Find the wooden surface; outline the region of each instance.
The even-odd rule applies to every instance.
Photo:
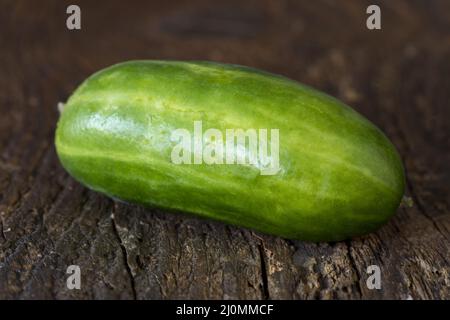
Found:
[[[68,31],[65,26],[67,1],[0,1],[0,298],[84,299],[88,298],[153,299],[189,298],[313,299],[317,298],[450,299],[449,135],[450,63],[450,1],[445,1],[222,1],[170,1],[152,2],[147,1],[69,2],[79,4],[82,11],[82,31]],[[135,58],[150,59],[207,59],[251,66],[282,74],[318,88],[345,101],[380,127],[399,149],[407,169],[408,195],[413,201],[412,207],[402,207],[391,221],[376,233],[350,241],[318,244],[290,241],[212,222],[117,203],[78,184],[62,169],[56,156],[53,142],[55,126],[58,118],[57,103],[64,100],[89,74],[114,63]],[[369,31],[365,26],[366,6],[379,3],[382,10],[382,31]],[[368,290],[366,268],[373,263],[381,268],[382,290]],[[73,264],[81,266],[81,290],[66,289],[67,267]]]

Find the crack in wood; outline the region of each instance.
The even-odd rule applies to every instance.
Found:
[[[266,265],[265,254],[265,249],[264,244],[262,238],[258,247],[258,248],[260,256],[260,261],[261,277],[262,285],[261,283],[262,289],[263,299],[267,300],[270,299],[270,295],[268,281],[268,270]]]
[[[127,250],[119,233],[118,230],[115,220],[115,216],[114,215],[116,211],[115,209],[116,205],[114,204],[112,213],[110,218],[113,232],[119,244],[122,255],[125,268],[129,278],[132,294],[134,300],[137,300],[137,296],[135,280],[130,266],[128,260],[128,254]]]
[[[2,242],[6,242],[7,240],[4,229],[4,226],[3,217],[0,222],[0,225],[1,235],[4,241]]]
[[[361,280],[361,276],[359,271],[355,260],[351,252],[351,243],[349,240],[345,241],[345,242],[347,254],[350,263],[351,269],[353,269],[356,274],[357,277],[356,278],[357,283],[356,284],[356,288],[360,298],[363,296],[360,282]]]

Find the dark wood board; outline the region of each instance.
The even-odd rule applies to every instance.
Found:
[[[320,0],[316,1],[197,1],[0,1],[0,299],[161,299],[182,298],[195,299],[450,299],[449,131],[450,71],[450,2],[445,0],[345,1]],[[398,148],[406,167],[408,180],[407,195],[413,200],[413,206],[402,206],[388,224],[375,233],[349,241],[317,244],[287,240],[213,222],[117,203],[76,183],[59,164],[54,147],[54,131],[58,117],[57,102],[66,100],[72,91],[90,74],[111,64],[130,59],[181,59],[212,60],[246,65],[285,75],[331,94],[348,103],[382,129]],[[82,30],[70,31],[66,28],[66,7],[74,2],[82,9]],[[375,2],[382,11],[382,30],[371,31],[366,28],[366,7]],[[80,265],[82,278],[81,290],[67,290],[67,266]],[[368,265],[381,267],[382,290],[370,290],[366,285]]]

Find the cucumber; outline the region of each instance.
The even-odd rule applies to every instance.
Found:
[[[404,192],[404,169],[396,149],[379,129],[351,108],[334,98],[287,78],[247,67],[209,62],[155,61],[130,61],[111,66],[92,75],[74,92],[65,105],[58,122],[55,141],[57,153],[64,168],[77,180],[86,186],[113,198],[143,205],[192,214],[286,238],[313,241],[337,241],[372,232],[381,226],[396,212]]]

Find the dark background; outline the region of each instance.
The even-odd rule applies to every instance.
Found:
[[[450,299],[450,270],[449,161],[450,35],[450,1],[343,1],[210,1],[0,1],[0,298],[76,298],[166,299],[171,298],[224,298],[279,299],[341,298]],[[363,114],[383,130],[398,148],[406,167],[408,180],[407,194],[413,201],[412,207],[402,206],[395,217],[376,233],[350,241],[316,244],[286,240],[212,222],[117,203],[76,183],[60,166],[54,150],[54,130],[58,118],[57,103],[66,100],[72,91],[88,76],[99,69],[121,61],[136,59],[203,59],[246,65],[281,74],[313,86],[339,98]],[[66,27],[66,6],[78,3],[82,12],[82,31],[69,31]],[[366,7],[371,4],[381,5],[383,30],[371,31],[366,28]],[[81,290],[67,290],[65,269],[72,264],[80,265],[82,278]],[[368,290],[366,268],[373,263],[381,267],[382,290]]]

